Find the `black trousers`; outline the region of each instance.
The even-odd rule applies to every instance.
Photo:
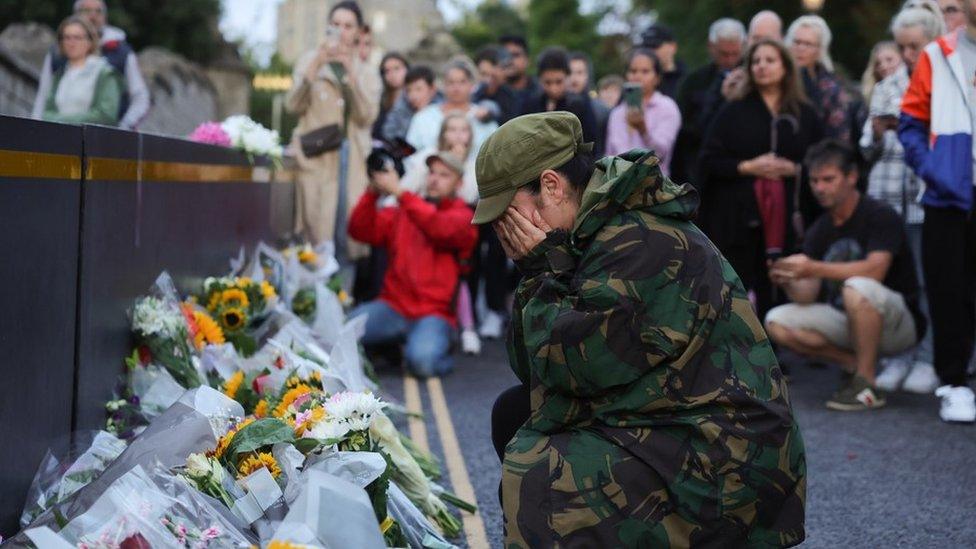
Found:
[[[967,212],[950,208],[925,207],[925,217],[922,235],[922,264],[931,318],[934,366],[942,382],[949,385],[961,386],[966,384],[966,369],[971,356],[976,335],[976,202],[973,211]]]
[[[485,285],[485,295],[487,308],[499,314],[505,314],[507,310],[507,296],[516,288],[518,280],[516,275],[509,267],[507,258],[494,230],[490,224],[481,226],[479,250],[484,247],[484,254],[480,269]]]
[[[491,435],[493,445],[500,462],[504,461],[505,448],[519,429],[528,419],[530,415],[530,407],[529,390],[527,386],[521,384],[503,391],[496,400],[492,410],[491,421]],[[502,487],[500,482],[498,491],[499,505],[502,501]]]

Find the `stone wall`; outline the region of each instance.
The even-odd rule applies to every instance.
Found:
[[[203,69],[181,57],[164,49],[150,47],[142,51],[138,56],[141,70],[151,93],[153,105],[148,115],[139,126],[140,131],[169,135],[186,136],[201,123],[218,119],[219,115],[218,109],[217,92],[213,82]]]
[[[14,55],[0,45],[0,113],[23,117],[30,117],[37,90],[37,71],[30,67],[25,65]]]

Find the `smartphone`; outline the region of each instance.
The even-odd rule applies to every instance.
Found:
[[[325,35],[325,43],[327,47],[334,48],[338,45],[339,39],[339,31],[335,26],[329,25],[326,30]]]
[[[623,89],[623,98],[625,103],[628,107],[639,108],[641,107],[642,93],[642,89],[640,85],[635,83],[625,83]]]

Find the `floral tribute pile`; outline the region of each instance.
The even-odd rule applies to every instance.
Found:
[[[266,156],[275,161],[280,161],[283,151],[278,132],[266,128],[246,115],[232,115],[222,122],[206,122],[200,125],[189,135],[188,139],[200,143],[236,148],[243,152],[253,161],[255,156]]]
[[[336,283],[337,266],[328,246],[316,250],[306,247],[277,250],[260,244],[248,263],[243,254],[231,261],[230,275],[202,280],[192,294],[181,297],[167,273],[160,275],[150,293],[136,300],[130,315],[135,343],[115,398],[105,405],[109,415],[105,431],[76,435],[68,451],[47,453],[35,477],[21,521],[24,531],[9,541],[18,546],[96,548],[312,547],[376,547],[449,548],[461,525],[449,505],[471,513],[476,508],[439,487],[440,464],[398,432],[389,415],[403,410],[383,400],[358,343],[365,319],[345,320],[344,307],[350,305]]]

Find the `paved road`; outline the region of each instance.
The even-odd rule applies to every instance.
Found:
[[[949,426],[937,420],[937,401],[934,396],[899,394],[891,396],[886,410],[848,414],[828,411],[821,405],[833,391],[839,377],[833,370],[794,365],[791,369],[791,397],[806,445],[809,471],[806,548],[869,547],[955,548],[976,547],[976,426]],[[455,452],[463,458],[463,468],[480,506],[479,519],[466,521],[466,537],[456,541],[461,545],[501,547],[502,521],[497,499],[499,465],[489,440],[491,406],[498,393],[514,384],[501,343],[491,343],[480,357],[458,359],[455,372],[435,387],[420,383],[427,436],[431,449],[442,457]],[[382,371],[383,389],[402,402],[405,382],[398,372]],[[447,411],[431,405],[443,393]],[[452,427],[457,437],[444,437],[443,426]]]

